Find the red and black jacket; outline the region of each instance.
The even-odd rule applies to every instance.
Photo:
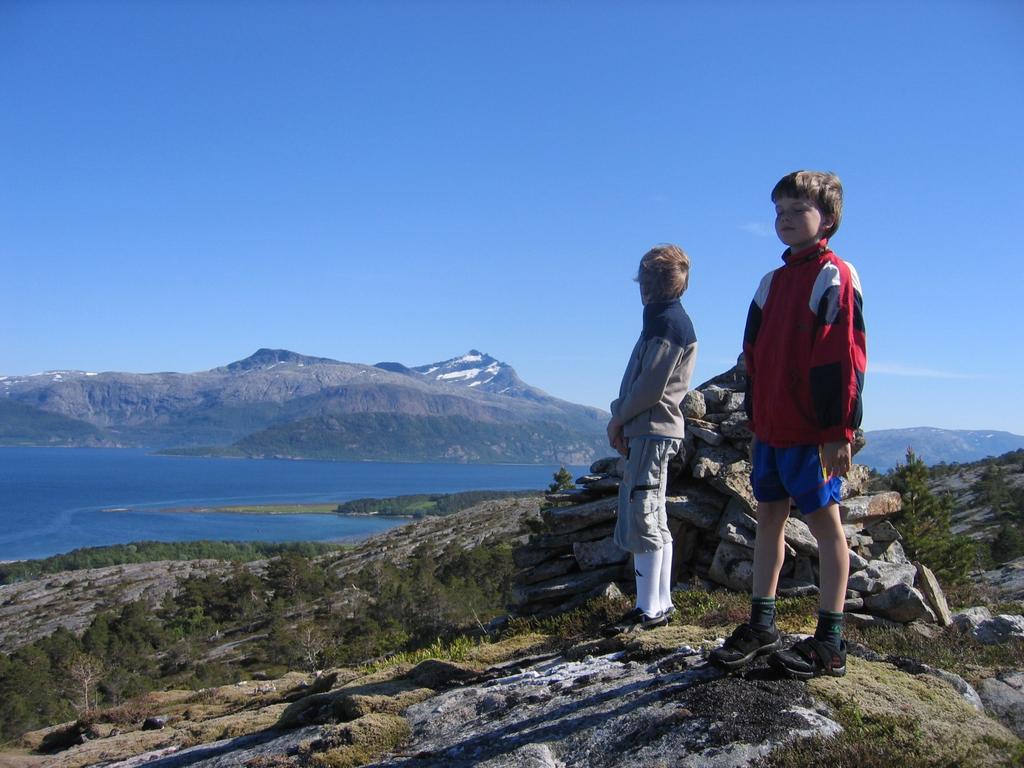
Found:
[[[749,308],[744,335],[744,353],[747,371],[745,409],[757,439],[775,447],[783,447],[852,440],[854,430],[860,426],[862,411],[861,399],[866,361],[866,341],[860,282],[855,269],[832,253],[824,239],[816,245],[793,254],[789,249],[783,254],[784,265],[764,277]]]

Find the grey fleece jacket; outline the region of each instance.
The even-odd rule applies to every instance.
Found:
[[[685,434],[684,418],[681,409],[681,402],[688,389],[697,354],[697,342],[692,322],[677,298],[671,301],[653,302],[644,306],[643,329],[630,357],[620,386],[619,397],[610,404],[611,413],[623,422],[623,433],[626,438],[648,436],[683,438]]]

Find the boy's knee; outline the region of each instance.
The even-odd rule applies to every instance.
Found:
[[[833,503],[820,508],[814,512],[804,516],[804,520],[812,534],[818,541],[840,538],[845,542],[845,533],[842,527],[838,505]]]
[[[761,501],[758,502],[755,514],[759,524],[763,523],[769,525],[784,525],[790,514],[790,501],[788,498],[783,500],[767,502]]]

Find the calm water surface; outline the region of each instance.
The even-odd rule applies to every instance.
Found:
[[[303,502],[336,502],[360,498],[463,491],[542,489],[549,483],[558,465],[473,465],[217,459],[155,456],[139,449],[0,448],[0,561],[44,557],[78,548],[147,540],[170,541],[197,540],[322,541],[365,537],[404,521],[329,515],[250,515],[161,511],[176,508]],[[586,468],[572,467],[575,475]]]

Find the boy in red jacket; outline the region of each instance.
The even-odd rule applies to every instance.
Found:
[[[839,513],[840,477],[850,469],[853,432],[861,422],[861,395],[867,359],[860,283],[855,269],[832,252],[827,243],[838,228],[842,212],[842,186],[832,173],[801,171],[784,176],[772,190],[778,238],[788,246],[782,257],[784,264],[763,277],[748,311],[744,337],[744,354],[748,377],[745,405],[753,433],[751,486],[758,503],[751,616],[709,658],[728,670],[740,668],[759,655],[770,653],[769,663],[775,668],[800,680],[822,675],[842,676],[846,670],[846,645],[841,636],[849,560],[848,548]],[[783,651],[781,637],[775,625],[775,594],[784,556],[784,529],[792,501],[799,509],[819,545],[820,607],[815,635]]]

